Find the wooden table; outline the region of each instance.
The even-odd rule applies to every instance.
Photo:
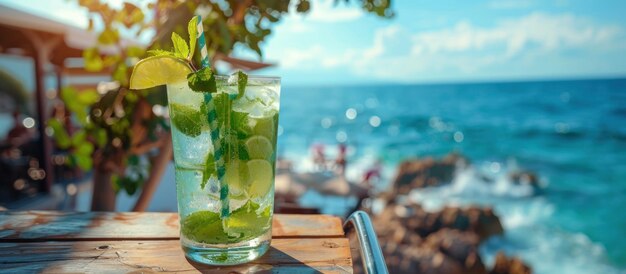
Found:
[[[305,215],[275,214],[272,233],[273,238],[270,250],[262,257],[253,262],[244,265],[229,267],[211,267],[190,261],[185,258],[179,242],[179,222],[177,213],[118,213],[84,212],[30,211],[16,212],[6,211],[0,213],[0,272],[21,273],[41,272],[58,273],[76,272],[119,273],[181,272],[229,273],[268,272],[295,273],[352,273],[352,262],[349,241],[344,235],[340,218],[324,215]]]

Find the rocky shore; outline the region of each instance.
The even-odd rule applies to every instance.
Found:
[[[458,171],[469,165],[469,161],[461,155],[451,154],[440,160],[430,158],[406,161],[399,165],[395,179],[389,192],[382,194],[377,198],[385,201],[386,205],[382,211],[373,216],[373,221],[390,273],[454,274],[458,273],[477,274],[527,274],[532,272],[531,268],[517,257],[510,258],[501,252],[496,256],[495,265],[490,268],[484,264],[478,252],[478,245],[489,237],[503,234],[504,230],[500,221],[491,208],[472,206],[464,208],[454,207],[447,207],[435,212],[429,212],[423,209],[421,205],[411,202],[398,202],[396,198],[409,194],[412,190],[450,183]],[[537,184],[536,176],[527,172],[518,172],[510,175],[519,184]]]

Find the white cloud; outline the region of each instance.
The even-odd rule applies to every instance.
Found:
[[[601,46],[611,42],[621,31],[619,27],[611,26],[598,26],[587,20],[578,18],[572,15],[550,15],[542,13],[533,13],[522,18],[505,20],[491,28],[484,28],[476,27],[467,22],[462,22],[450,29],[419,33],[413,36],[413,55],[434,54],[442,52],[464,52],[471,51],[475,52],[486,51],[501,54],[508,58],[519,54],[533,46],[540,50],[555,50],[559,48]]]
[[[284,52],[281,57],[280,67],[288,69],[302,69],[314,67],[318,58],[323,55],[323,48],[319,45],[312,45],[311,47],[302,49],[289,49]]]
[[[626,50],[626,37],[622,28],[616,26],[599,24],[587,19],[568,14],[549,14],[536,12],[521,17],[504,20],[489,27],[477,26],[465,21],[459,22],[449,28],[411,33],[399,26],[394,25],[376,30],[373,40],[369,47],[345,50],[341,55],[329,56],[320,46],[316,55],[326,58],[309,59],[327,68],[347,68],[357,75],[393,81],[446,80],[451,78],[494,77],[536,76],[540,73],[555,75],[575,71],[583,74],[585,69],[590,72],[594,72],[594,65],[600,69],[612,69],[604,63],[606,56],[615,55]],[[626,72],[622,67],[621,73]]]

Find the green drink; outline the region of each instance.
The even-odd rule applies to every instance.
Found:
[[[229,77],[214,75],[210,67],[199,17],[194,17],[188,24],[189,44],[176,34],[172,34],[173,51],[155,50],[147,52],[152,56],[135,63],[130,80],[130,89],[143,90],[163,85],[167,87],[175,167],[175,175],[181,231],[180,238],[185,255],[193,261],[215,265],[232,265],[252,261],[265,253],[270,246],[274,195],[274,172],[276,153],[280,84],[279,78],[249,77],[241,71]],[[196,40],[201,53],[202,67],[193,64]]]
[[[227,77],[216,77],[217,92],[211,94],[215,108],[218,130],[213,133],[209,122],[206,94],[192,91],[184,81],[167,85],[174,151],[178,205],[181,222],[181,242],[188,258],[200,262],[218,265],[227,265],[243,263],[259,257],[268,249],[271,238],[271,224],[274,196],[273,187],[279,104],[280,82],[278,78],[249,77],[244,93],[238,96],[237,81],[229,81]],[[228,215],[221,214],[223,206],[219,191],[224,191],[222,185],[227,185]],[[223,164],[218,161],[211,137],[212,133],[218,136]],[[225,171],[221,182],[217,171],[221,164]]]

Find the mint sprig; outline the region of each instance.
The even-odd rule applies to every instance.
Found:
[[[217,91],[215,77],[211,69],[207,67],[199,70],[195,72],[188,74],[187,78],[188,82],[188,86],[194,91],[199,92],[208,92],[213,93]]]
[[[248,79],[248,75],[243,72],[239,70],[237,73],[238,93],[237,99],[241,98],[245,92],[245,88],[247,84]]]
[[[189,45],[189,55],[188,59],[193,61],[193,58],[195,51],[197,39],[197,34],[198,36],[197,29],[198,18],[199,17],[195,16],[189,21],[188,25]]]
[[[168,107],[172,108],[172,114],[171,121],[174,126],[181,132],[186,135],[190,137],[196,137],[200,135],[204,124],[206,124],[202,111],[198,111],[188,106],[183,105],[174,103]]]
[[[177,33],[173,32],[171,38],[174,48],[174,52],[176,56],[182,59],[187,59],[190,53],[189,46],[186,41],[177,34]]]

